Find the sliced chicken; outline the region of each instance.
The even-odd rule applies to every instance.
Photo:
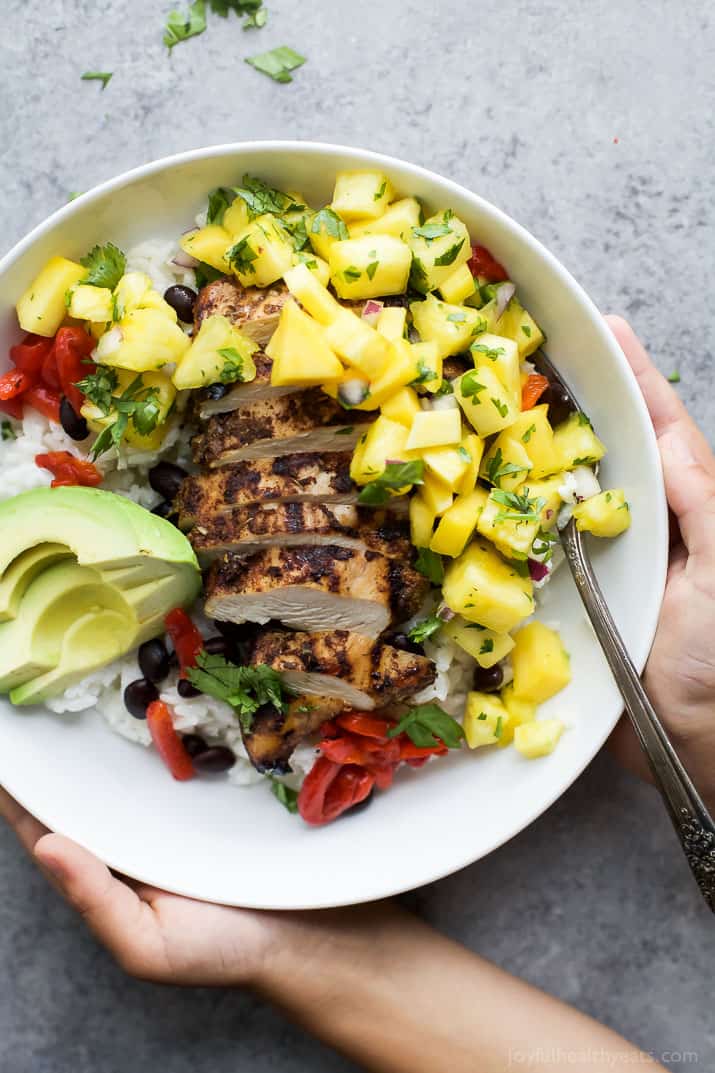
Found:
[[[206,585],[206,613],[210,618],[238,622],[249,621],[264,623],[274,619],[294,629],[313,631],[346,629],[375,638],[392,622],[402,622],[416,612],[423,600],[428,586],[427,580],[408,565],[375,552],[357,550],[329,545],[287,549],[272,547],[247,559],[227,555],[213,564]]]
[[[387,557],[410,561],[411,553],[408,525],[386,512],[358,508],[352,505],[336,504],[329,506],[308,502],[281,504],[251,505],[197,524],[190,530],[189,537],[196,553],[205,560],[227,552],[250,556],[268,546],[288,547],[331,544],[336,546],[379,552]]]
[[[253,381],[233,385],[227,390],[221,385],[214,385],[199,393],[198,414],[203,421],[216,414],[231,412],[253,402],[295,393],[295,387],[274,387],[271,383],[272,360],[262,351],[258,351],[253,354],[253,359],[256,369],[256,375]],[[213,397],[217,386],[224,392],[217,398]]]
[[[303,740],[316,732],[323,723],[332,719],[344,709],[344,703],[340,699],[311,695],[300,695],[291,700],[285,713],[280,712],[272,706],[265,706],[255,714],[250,731],[243,731],[244,745],[255,768],[262,773],[287,774],[291,770],[289,759],[296,746]]]
[[[233,279],[221,278],[204,286],[199,292],[194,311],[194,327],[198,331],[204,319],[212,315],[223,315],[246,335],[253,339],[262,347],[266,345],[275,330],[282,308],[289,296],[287,287],[281,281],[268,288],[244,287]]]
[[[282,503],[301,501],[329,504],[356,502],[358,491],[350,477],[351,452],[346,451],[330,453],[309,453],[243,462],[205,474],[188,476],[183,482],[174,504],[182,528],[187,528],[196,523],[207,525],[217,515],[250,505],[269,502]]]
[[[196,436],[192,442],[194,461],[214,468],[242,461],[296,453],[350,450],[355,446],[365,423],[374,420],[374,414],[358,411],[347,412],[318,388],[286,396],[253,402],[236,411],[211,418],[204,432]]]
[[[340,699],[348,706],[363,710],[370,710],[403,700],[431,684],[436,676],[435,664],[424,656],[401,650],[359,634],[341,630],[313,633],[270,630],[259,632],[252,658],[253,664],[266,664],[281,673],[283,682],[292,691]]]

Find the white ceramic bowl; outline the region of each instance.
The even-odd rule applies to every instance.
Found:
[[[19,710],[0,700],[0,782],[43,822],[83,844],[117,870],[175,892],[230,904],[285,909],[326,907],[380,898],[438,879],[484,856],[532,822],[572,783],[602,745],[621,712],[620,700],[565,567],[549,587],[540,618],[558,625],[572,658],[573,684],[549,703],[545,714],[562,716],[570,728],[551,757],[527,762],[512,749],[461,754],[400,775],[389,793],[380,793],[369,809],[323,828],[310,829],[262,790],[238,789],[219,779],[179,784],[170,779],[155,753],[117,738],[95,716],[54,716],[45,711]],[[148,164],[102,185],[59,210],[15,247],[1,262],[0,354],[19,337],[13,304],[51,254],[78,257],[95,243],[110,240],[125,248],[148,236],[176,236],[189,226],[213,186],[234,184],[248,171],[280,187],[302,190],[313,204],[329,201],[337,169],[377,166],[386,170],[399,191],[419,196],[431,210],[449,206],[466,222],[472,235],[507,265],[524,302],[548,335],[548,353],[570,382],[610,450],[601,472],[606,486],[625,486],[634,521],[625,537],[593,547],[595,564],[607,598],[637,667],[643,666],[652,641],[663,591],[667,554],[667,515],[657,449],[648,415],[631,371],[593,304],[559,262],[524,229],[475,194],[422,168],[357,149],[310,143],[255,142],[202,149]]]

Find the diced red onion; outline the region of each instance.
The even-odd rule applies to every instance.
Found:
[[[190,269],[194,269],[199,265],[200,261],[196,258],[182,250],[179,250],[174,258],[172,258],[169,263],[182,268]]]
[[[364,305],[361,316],[365,320],[372,326],[374,326],[383,308],[383,303],[375,300],[368,300]]]
[[[445,622],[449,622],[456,617],[456,612],[455,612],[445,604],[441,604],[438,608],[436,613],[438,618]]]
[[[510,282],[505,282],[498,287],[496,294],[496,308],[497,318],[501,316],[516,291],[515,285]]]
[[[532,580],[538,582],[547,577],[550,571],[547,564],[531,558],[529,558],[528,563],[529,573]]]

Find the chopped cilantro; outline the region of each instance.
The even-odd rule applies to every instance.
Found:
[[[499,739],[502,735],[503,717],[498,715],[496,722],[494,733],[495,738]]]
[[[528,498],[528,487],[523,494],[512,492],[507,492],[500,489],[492,489],[491,498],[495,501],[508,509],[497,514],[494,520],[496,525],[504,521],[515,521],[519,523],[530,521],[539,521],[541,511],[545,505],[546,500],[542,498]]]
[[[484,344],[475,343],[471,345],[471,351],[478,352],[483,354],[492,361],[497,360],[497,358],[505,353],[505,349],[502,347],[490,348]]]
[[[319,234],[323,233],[331,237],[341,240],[348,240],[349,234],[347,227],[343,221],[335,212],[331,207],[327,206],[315,213],[311,221],[310,228],[310,232],[314,234]]]
[[[295,814],[298,812],[298,791],[289,787],[275,778],[271,778],[271,790],[273,794],[277,799],[290,813]]]
[[[290,72],[298,68],[306,62],[306,58],[300,55],[288,46],[281,46],[268,51],[245,59],[245,62],[274,80],[281,83],[292,82],[292,77]]]
[[[470,462],[472,461],[472,457],[469,451],[465,447],[460,445],[457,449],[457,455],[465,461]]]
[[[432,223],[412,228],[412,233],[416,236],[421,237],[430,242],[437,238],[451,233],[452,230],[445,221],[445,223]]]
[[[76,385],[105,417],[113,416],[114,420],[102,430],[92,446],[91,455],[93,460],[113,447],[119,447],[130,421],[140,435],[149,435],[158,426],[161,413],[158,389],[154,387],[146,388],[141,374],[137,375],[124,391],[117,397],[118,380],[116,372],[113,368],[99,365],[95,372]]]
[[[224,358],[224,365],[220,372],[219,377],[220,382],[224,384],[243,381],[243,358],[235,348],[231,347],[227,347],[218,349],[218,353]]]
[[[218,279],[223,278],[224,273],[201,261],[194,270],[195,276],[196,286],[199,290],[209,283],[213,282]]]
[[[444,624],[443,620],[438,616],[433,614],[415,625],[408,633],[409,639],[416,643],[420,644],[441,628]]]
[[[428,548],[418,548],[418,553],[414,565],[416,570],[431,581],[436,586],[441,585],[444,578],[444,566],[442,558],[439,554]]]
[[[87,274],[82,283],[112,289],[118,284],[126,269],[126,259],[124,253],[109,241],[105,246],[96,245],[89,253],[80,259],[81,265],[87,269]]]
[[[434,370],[427,365],[421,358],[417,364],[418,375],[410,382],[410,386],[422,384],[437,378],[437,375]]]
[[[595,465],[598,460],[592,456],[584,456],[573,459],[572,465],[575,467],[578,466],[588,466]]]
[[[223,655],[209,653],[203,650],[197,655],[196,666],[187,668],[186,675],[191,684],[205,693],[227,703],[235,709],[244,730],[250,730],[254,713],[265,704],[271,704],[282,713],[285,709],[284,688],[280,674],[268,665],[242,666],[229,662]]]
[[[460,311],[453,313],[447,315],[447,321],[454,323],[464,323],[466,320],[466,313]]]
[[[586,413],[582,411],[577,411],[577,417],[578,425],[581,427],[586,427],[593,428],[592,423],[590,419]]]
[[[3,420],[0,427],[1,437],[2,441],[10,441],[16,439],[17,435],[10,421],[6,420]]]
[[[372,281],[379,266],[379,261],[373,261],[367,265],[365,270],[368,278]]]
[[[470,370],[462,376],[460,384],[460,390],[463,397],[471,397],[477,395],[487,387],[478,381],[478,370]]]
[[[610,503],[612,499],[612,493],[608,491],[607,491],[605,495],[605,499],[606,503]]]
[[[409,282],[412,287],[417,290],[424,293],[427,289],[428,281],[427,273],[423,262],[418,258],[413,256],[410,273]]]
[[[408,462],[395,461],[386,463],[384,471],[378,476],[362,488],[358,498],[360,504],[372,506],[380,506],[386,504],[390,498],[390,491],[398,492],[410,485],[423,483],[424,464],[421,459]]]
[[[522,332],[529,338],[531,337],[532,333],[531,327],[523,324],[521,327]]]
[[[526,430],[521,437],[522,443],[527,443],[530,441],[531,437],[536,431],[536,425],[532,424]]]
[[[163,38],[163,43],[171,50],[175,45],[192,37],[202,34],[206,28],[206,19],[205,0],[194,0],[185,14],[175,10],[171,11],[168,16]]]
[[[244,174],[241,186],[233,187],[233,193],[244,201],[248,210],[249,220],[268,213],[279,216],[288,211],[304,209],[306,207],[295,200],[287,194],[264,183],[261,179]]]
[[[247,274],[255,273],[255,268],[252,263],[259,256],[250,244],[247,236],[229,248],[225,255],[227,260],[240,272]]]
[[[443,254],[434,260],[434,266],[437,267],[449,266],[454,262],[464,244],[465,240],[464,238],[452,246]]]
[[[681,379],[680,371],[676,370],[670,373],[667,379],[671,383],[680,383]]]
[[[266,25],[268,14],[267,10],[261,6],[255,11],[247,16],[243,24],[243,30],[259,29]]]
[[[218,225],[222,224],[224,215],[232,200],[231,191],[226,188],[219,187],[210,192],[208,199],[207,224],[211,225],[215,224]]]
[[[362,274],[362,271],[355,266],[348,266],[342,273],[345,280],[351,282],[358,280]]]
[[[480,655],[488,654],[494,651],[494,642],[492,638],[484,639],[480,648]]]
[[[335,435],[347,435],[351,434],[354,430],[354,426],[349,426],[342,428],[335,431]],[[363,437],[362,443],[365,437]]]
[[[490,397],[490,400],[502,418],[506,417],[508,413],[508,405],[502,402],[498,399],[494,397]]]
[[[81,80],[86,81],[100,81],[102,84],[102,91],[104,90],[111,79],[114,72],[92,72],[88,71],[83,73],[81,76]]]
[[[453,387],[450,381],[445,379],[442,379],[439,389],[435,392],[435,396],[442,396],[449,395],[453,394]]]
[[[87,399],[101,411],[104,416],[108,416],[111,410],[113,401],[113,393],[118,386],[118,378],[115,368],[98,365],[95,372],[74,385],[85,395]]]
[[[384,179],[381,185],[373,196],[373,201],[378,201],[384,196],[386,191],[387,181]]]
[[[400,721],[387,732],[389,738],[393,738],[404,732],[418,748],[433,748],[442,744],[450,748],[459,748],[464,735],[463,727],[435,703],[428,703],[411,708]]]

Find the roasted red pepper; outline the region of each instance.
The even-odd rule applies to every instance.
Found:
[[[375,777],[363,768],[355,765],[337,765],[322,755],[314,764],[304,781],[298,796],[298,811],[306,823],[313,825],[322,825],[336,819],[339,815],[367,798],[375,783]]]
[[[352,733],[384,741],[388,741],[388,732],[392,724],[385,720],[358,712],[347,712],[336,717],[335,722],[341,728]]]
[[[18,398],[24,394],[34,384],[34,377],[22,370],[18,369],[13,369],[0,377],[0,401],[5,401]]]
[[[26,391],[22,396],[22,400],[34,409],[41,413],[50,420],[60,424],[60,397],[59,393],[39,384]]]
[[[44,361],[53,348],[53,339],[31,334],[27,334],[21,343],[11,347],[9,352],[10,358],[16,368],[28,373],[35,380],[40,377]]]
[[[473,276],[479,276],[492,283],[507,281],[509,276],[502,264],[495,259],[486,247],[474,244],[472,248],[472,253],[468,265]]]
[[[92,463],[84,459],[77,458],[66,451],[57,451],[35,456],[35,462],[41,468],[48,469],[54,477],[50,487],[75,486],[97,487],[102,481],[102,474]]]
[[[547,377],[537,373],[532,373],[527,378],[522,389],[521,408],[523,412],[534,407],[543,394],[549,388],[549,381]]]
[[[21,397],[5,400],[0,400],[0,412],[18,420],[22,420],[24,413],[24,409],[23,402]]]
[[[198,654],[204,648],[204,639],[186,611],[182,608],[178,607],[169,612],[165,619],[165,626],[173,645],[179,661],[182,676],[185,677],[185,672],[187,668],[195,666]]]
[[[77,414],[85,398],[75,384],[96,370],[96,366],[88,359],[95,345],[94,341],[82,328],[72,327],[61,327],[55,337],[54,354],[59,382],[62,391]]]
[[[195,772],[192,760],[183,743],[181,738],[174,728],[170,710],[164,702],[157,700],[151,703],[147,709],[147,723],[154,745],[174,778],[179,781],[186,781],[192,778]]]

